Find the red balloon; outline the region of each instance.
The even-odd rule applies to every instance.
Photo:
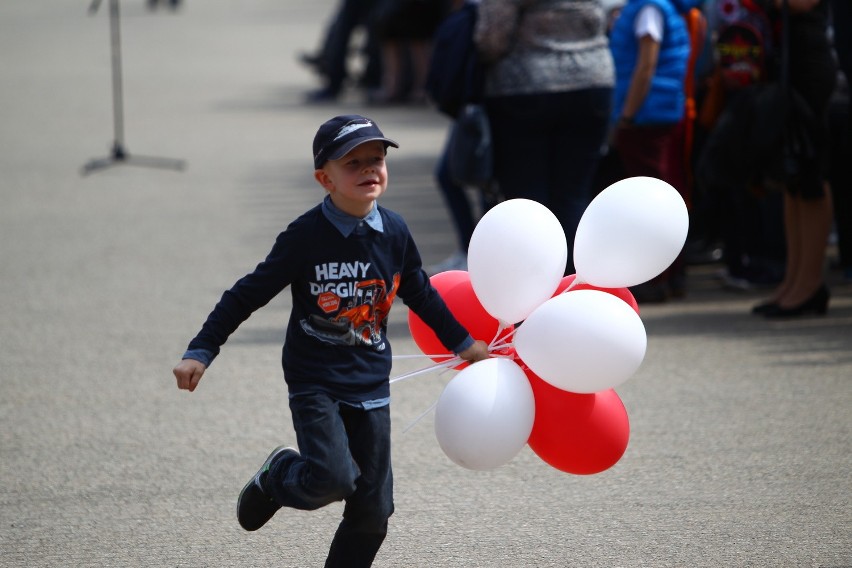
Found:
[[[430,277],[431,284],[438,292],[455,318],[465,327],[474,339],[492,343],[499,329],[499,321],[486,311],[475,294],[467,271],[454,270],[440,273]],[[409,310],[408,322],[412,338],[424,354],[433,355],[452,354],[449,350],[441,343],[433,331],[413,311]],[[501,331],[501,337],[510,333],[514,328],[510,327]],[[440,362],[448,359],[443,357],[433,357],[433,361]],[[463,363],[454,368],[462,368],[468,364]]]
[[[637,302],[629,289],[625,287],[621,288],[603,288],[585,283],[581,283],[571,288],[571,291],[576,290],[597,290],[609,293],[621,299],[627,303],[639,314],[640,310]],[[553,295],[554,297],[564,292],[576,279],[576,274],[564,276]]]
[[[529,370],[525,369],[533,389],[535,400],[535,418],[528,445],[541,459],[556,469],[570,474],[587,475],[602,472],[617,463],[626,450],[629,437],[629,421],[625,407],[613,389],[590,394],[573,393],[556,388],[543,380]]]

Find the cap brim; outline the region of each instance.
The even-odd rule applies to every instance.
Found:
[[[332,154],[327,157],[327,160],[337,160],[341,158],[357,146],[372,141],[381,141],[390,146],[395,148],[399,148],[399,145],[394,141],[388,138],[376,136],[374,137],[370,137],[358,138],[348,141],[342,145]]]

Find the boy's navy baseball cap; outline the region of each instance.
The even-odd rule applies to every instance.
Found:
[[[385,137],[373,120],[359,115],[341,115],[333,118],[321,125],[315,136],[313,143],[313,149],[315,169],[320,169],[327,161],[340,159],[356,146],[369,141],[382,141],[387,146],[399,147],[395,141]]]

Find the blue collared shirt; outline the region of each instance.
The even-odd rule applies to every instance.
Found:
[[[375,201],[372,209],[365,217],[361,218],[355,217],[342,211],[335,206],[328,194],[322,202],[322,211],[324,215],[338,230],[344,237],[348,237],[354,233],[361,233],[367,230],[368,227],[380,233],[384,232],[382,219]]]

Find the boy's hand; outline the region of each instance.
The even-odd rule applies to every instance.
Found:
[[[489,358],[488,346],[483,340],[477,340],[472,346],[458,354],[464,361],[475,362]]]
[[[177,380],[177,384],[178,388],[188,390],[191,392],[195,390],[206,369],[205,365],[199,361],[191,359],[184,359],[172,370]]]

